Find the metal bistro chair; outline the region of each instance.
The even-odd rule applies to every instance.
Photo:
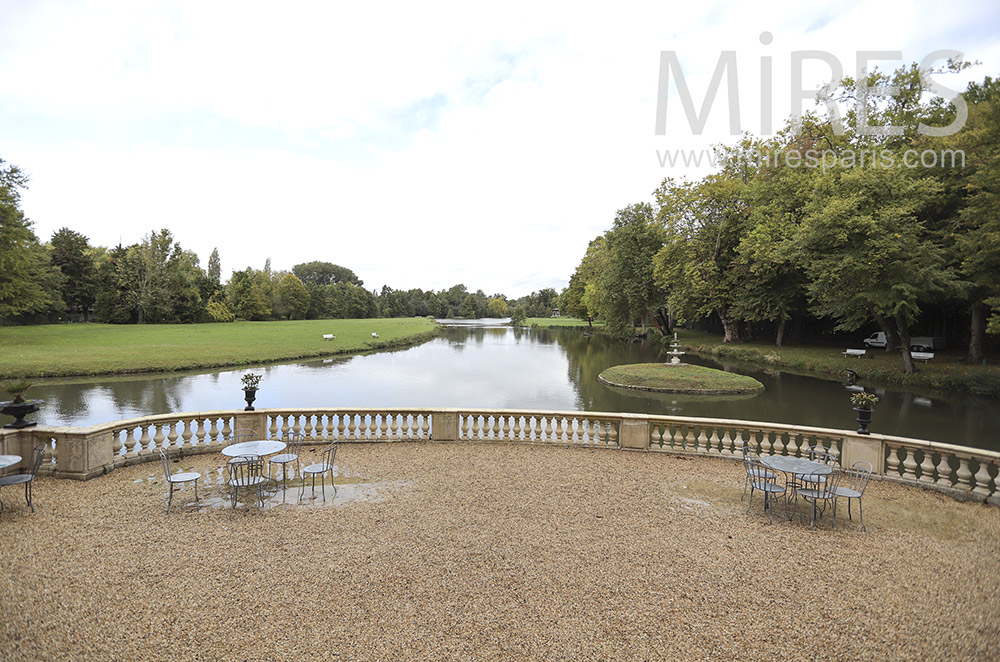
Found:
[[[46,446],[43,442],[33,448],[29,464],[27,473],[10,475],[8,476],[0,477],[0,488],[10,485],[24,484],[25,488],[25,497],[32,513],[34,512],[32,496],[33,496],[33,482],[45,454]],[[0,512],[3,508],[3,503],[0,499]]]
[[[750,497],[747,510],[748,514],[751,508],[754,491],[761,491],[764,495],[764,509],[768,510],[771,524],[773,521],[773,502],[775,498],[779,498],[786,494],[786,487],[777,483],[775,474],[768,471],[758,458],[748,457],[744,459],[747,480],[750,486]],[[769,479],[766,474],[772,475]],[[787,500],[785,508],[787,513]]]
[[[162,449],[159,452],[164,472],[164,476],[170,487],[167,510],[166,512],[169,513],[175,488],[175,484],[180,484],[193,481],[195,490],[195,504],[196,508],[200,507],[198,493],[198,481],[201,477],[201,474],[197,472],[182,472],[175,474],[171,474],[169,458],[168,454]]]
[[[288,465],[294,462],[296,471],[300,473],[300,461],[301,447],[304,440],[304,436],[300,434],[295,434],[289,438],[284,452],[271,457],[268,464],[268,477],[270,480],[270,471],[272,463],[282,465],[283,489],[287,489],[287,481]]]
[[[338,446],[338,442],[334,441],[327,446],[323,450],[320,462],[311,464],[302,469],[303,480],[299,497],[300,502],[304,494],[305,486],[305,476],[308,475],[312,477],[312,497],[315,498],[315,481],[317,476],[320,476],[322,497],[325,503],[325,474],[329,473],[331,477],[331,484],[334,490],[334,500],[336,497],[336,485],[334,479],[335,462]]]
[[[796,493],[806,501],[812,503],[812,515],[810,529],[814,528],[818,509],[821,515],[825,508],[826,504],[832,501],[833,511],[833,528],[836,528],[836,506],[837,490],[841,477],[841,473],[838,469],[823,477],[824,481],[812,483],[814,487],[800,487]],[[819,507],[819,502],[823,502],[823,508]]]
[[[263,469],[263,461],[259,456],[253,455],[239,456],[237,462],[228,463],[229,477],[228,484],[232,489],[232,509],[230,513],[231,518],[237,506],[240,489],[256,491],[256,499],[258,510],[262,511],[264,502],[263,487],[266,480]]]
[[[744,462],[750,458],[759,460],[759,455],[748,442],[743,441],[742,451]],[[771,481],[776,480],[777,475],[765,467],[761,467],[764,473],[757,477]],[[741,502],[745,497],[748,489],[751,483],[749,472],[745,472],[744,490],[741,496]]]
[[[819,447],[810,447],[806,454],[807,459],[827,465],[836,465],[838,462],[838,458],[821,446]],[[795,489],[802,487],[811,488],[826,481],[825,476],[820,474],[795,474],[793,480]]]
[[[859,503],[859,514],[862,530],[866,531],[863,519],[862,498],[867,485],[870,480],[873,470],[871,463],[864,461],[859,461],[854,463],[850,469],[843,470],[843,477],[847,484],[835,487],[834,492],[836,498],[847,498],[849,518],[851,520],[851,499],[857,499]]]

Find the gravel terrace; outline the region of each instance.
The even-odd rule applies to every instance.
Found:
[[[750,515],[741,503],[742,465],[733,461],[590,449],[516,445],[403,443],[343,445],[337,458],[344,483],[333,506],[276,505],[261,513],[242,505],[230,520],[217,483],[223,455],[185,457],[174,467],[204,472],[202,509],[194,510],[190,487],[175,495],[175,511],[165,515],[166,489],[158,463],[129,467],[87,482],[39,478],[35,486],[36,513],[31,514],[17,488],[2,490],[6,509],[0,516],[0,660],[648,660],[814,660],[1000,659],[1000,509],[890,483],[872,482],[865,497],[867,533],[841,509],[837,529],[778,518],[769,526],[758,495]]]

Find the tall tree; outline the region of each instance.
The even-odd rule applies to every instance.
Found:
[[[27,187],[27,178],[19,168],[0,159],[0,320],[21,316],[51,312],[56,313],[62,309],[62,300],[58,291],[60,284],[59,273],[51,267],[49,255],[40,244],[31,227],[31,223],[24,215],[20,207],[20,189]]]
[[[65,227],[54,233],[50,241],[52,264],[58,267],[64,277],[61,295],[69,311],[86,319],[86,315],[93,306],[96,298],[97,273],[93,250],[86,236]]]

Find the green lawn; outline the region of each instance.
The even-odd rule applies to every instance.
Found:
[[[765,387],[758,381],[748,376],[695,365],[667,365],[660,363],[644,363],[614,366],[600,373],[599,378],[602,382],[615,386],[655,391],[685,393],[718,394],[739,394],[760,393]]]
[[[178,325],[132,325],[72,324],[14,327],[0,327],[0,378],[112,374],[185,370],[199,368],[244,365],[357,352],[411,344],[432,336],[438,325],[429,318],[377,319],[284,321]],[[323,334],[334,334],[337,338],[331,342],[322,338]]]
[[[860,383],[871,381],[908,387],[927,387],[961,393],[1000,397],[1000,367],[994,362],[984,365],[970,365],[964,362],[965,352],[962,347],[954,347],[944,352],[936,352],[934,359],[928,362],[916,362],[916,373],[911,375],[904,374],[901,354],[897,353],[888,354],[882,350],[869,350],[866,358],[843,357],[843,348],[829,346],[797,345],[777,347],[772,343],[758,342],[746,342],[735,344],[722,344],[720,336],[681,330],[677,333],[684,346],[699,352],[725,358],[807,374],[811,373],[831,378],[844,379],[848,370],[855,372]],[[852,348],[864,348],[859,344],[853,344]]]
[[[524,322],[524,326],[551,327],[587,327],[589,323],[585,320],[566,316],[553,318],[552,317],[532,318],[526,318]],[[593,327],[602,327],[604,322],[594,322]]]

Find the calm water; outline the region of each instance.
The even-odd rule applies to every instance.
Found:
[[[609,366],[625,363],[664,361],[670,358],[649,344],[620,342],[570,329],[525,329],[464,325],[444,328],[441,337],[408,349],[368,355],[274,365],[252,370],[264,374],[256,407],[448,407],[614,411],[759,420],[836,428],[854,428],[846,386],[834,382],[740,365],[723,366],[709,359],[685,355],[684,361],[748,373],[766,385],[766,393],[751,397],[687,396],[642,393],[608,388],[597,381],[598,374]],[[54,385],[37,384],[30,395],[46,402],[33,419],[48,425],[85,425],[160,413],[243,408],[240,376],[248,370],[227,370],[164,377],[90,380]],[[940,397],[887,390],[875,387],[881,398],[870,429],[876,432],[1000,450],[1000,409],[995,401],[979,398]]]

